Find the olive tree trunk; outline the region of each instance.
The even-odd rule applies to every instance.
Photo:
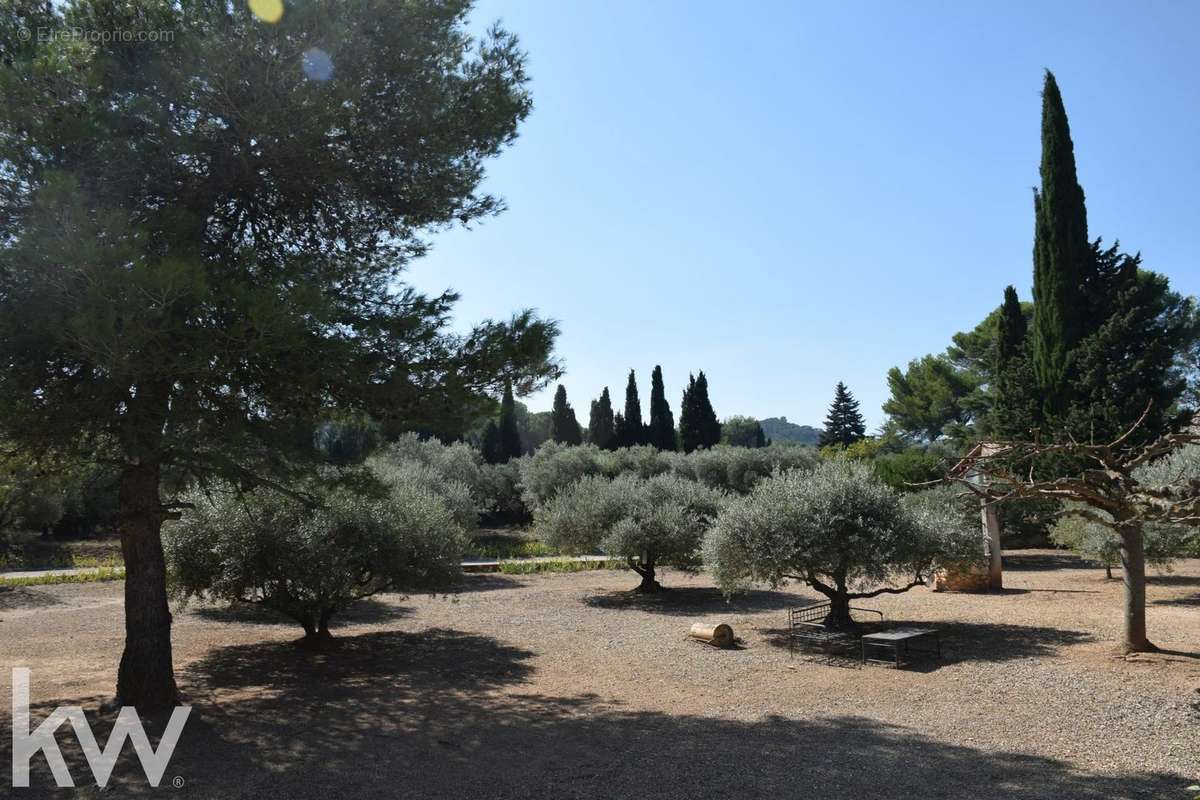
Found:
[[[305,635],[299,644],[307,649],[320,650],[327,649],[332,646],[334,640],[329,628],[329,624],[334,613],[334,608],[325,608],[318,615],[302,620],[302,625],[305,631]]]
[[[830,602],[830,611],[822,623],[827,627],[836,630],[852,630],[856,625],[851,616],[850,604],[851,598],[846,590],[837,590],[827,594]]]
[[[627,558],[627,565],[642,578],[636,591],[643,593],[655,593],[662,590],[662,586],[656,580],[655,558],[654,554],[644,554],[639,562],[630,557]]]
[[[161,537],[161,526],[166,517],[159,496],[160,469],[157,462],[127,465],[121,474],[119,488],[119,530],[126,573],[124,586],[125,644],[118,671],[116,702],[121,705],[134,706],[142,713],[156,713],[168,710],[177,704],[178,694],[173,674],[171,639],[171,616],[168,606],[165,563]]]
[[[1144,541],[1141,525],[1134,522],[1120,525],[1118,531],[1121,542],[1120,550],[1124,588],[1124,637],[1121,648],[1127,653],[1156,651],[1158,649],[1147,639],[1145,614],[1146,604],[1146,587]]]

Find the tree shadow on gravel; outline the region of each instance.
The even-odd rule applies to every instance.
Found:
[[[1157,575],[1147,575],[1146,580],[1149,585],[1158,586],[1174,586],[1185,587],[1200,586],[1200,576],[1185,575],[1177,574],[1159,574]]]
[[[1004,570],[1021,571],[1087,570],[1103,569],[1102,565],[1074,554],[1066,553],[1057,554],[1031,553],[1014,554],[1004,553],[1002,558]]]
[[[163,790],[148,789],[126,753],[111,784],[115,796],[146,797],[169,793],[173,775],[182,779],[187,798],[322,798],[367,797],[589,800],[716,797],[765,798],[819,797],[823,800],[859,800],[870,797],[955,799],[976,794],[996,800],[1135,800],[1179,795],[1187,780],[1174,775],[1141,771],[1112,775],[1087,774],[1068,761],[989,747],[985,750],[935,739],[918,730],[851,715],[793,718],[772,714],[747,720],[629,709],[589,695],[561,696],[496,692],[494,684],[477,685],[474,670],[442,674],[446,656],[464,658],[468,646],[505,659],[503,646],[447,633],[428,650],[439,654],[427,668],[422,657],[406,664],[412,671],[385,677],[373,669],[366,677],[329,666],[300,674],[289,668],[273,693],[262,692],[195,709],[164,779]],[[214,672],[192,671],[189,680],[208,681],[228,677],[223,665]],[[35,771],[34,786],[46,786],[49,776],[43,766]],[[69,761],[77,778],[86,774],[76,752]],[[21,796],[48,796],[27,790]]]
[[[998,662],[1054,655],[1059,648],[1095,641],[1095,637],[1085,632],[1043,627],[982,623],[973,623],[889,620],[861,626],[859,634],[904,627],[931,628],[939,632],[942,656],[940,661],[924,661],[914,666],[921,671],[928,671],[942,665],[963,662]],[[759,628],[758,632],[775,648],[789,649],[787,626],[781,624],[779,628]]]
[[[498,573],[468,573],[463,576],[462,582],[450,593],[469,593],[519,588],[523,584],[515,579]]]
[[[228,606],[203,606],[191,610],[195,615],[212,622],[223,623],[270,625],[289,627],[301,630],[299,623],[283,614],[261,605],[246,603],[236,603]],[[402,618],[411,614],[412,610],[404,606],[368,598],[353,603],[334,617],[333,630],[335,637],[339,626],[358,624],[378,624]]]
[[[1200,607],[1200,592],[1186,596],[1167,599],[1160,599],[1152,601],[1152,605]]]
[[[585,604],[594,608],[613,610],[634,610],[676,616],[709,613],[750,613],[799,607],[813,602],[813,598],[800,595],[776,591],[758,590],[743,594],[738,594],[727,600],[718,588],[706,587],[692,587],[674,588],[666,587],[663,591],[652,594],[645,594],[634,591],[603,592],[587,596],[584,600]]]
[[[856,800],[876,796],[955,799],[976,794],[997,800],[1068,798],[1075,800],[1128,800],[1175,796],[1187,783],[1179,776],[1144,771],[1104,776],[1084,773],[1068,762],[990,747],[981,749],[934,739],[919,730],[850,715],[794,718],[773,714],[745,720],[634,709],[587,694],[559,696],[522,692],[532,654],[488,637],[443,629],[418,633],[374,633],[343,638],[340,652],[316,655],[269,643],[218,648],[183,670],[181,684],[194,709],[159,790],[148,787],[128,747],[108,788],[113,796],[142,798],[177,793],[190,799],[271,798],[317,799],[363,797],[604,800],[712,797],[764,798],[819,797],[825,800]],[[36,757],[32,790],[22,790],[22,797],[75,797],[75,790],[54,790],[43,758]],[[73,736],[59,736],[75,779],[84,787],[88,772]],[[112,715],[95,715],[99,740],[106,741]],[[34,714],[35,724],[43,718],[56,703],[40,703]],[[0,756],[7,760],[8,737],[1,737]],[[151,723],[151,739],[156,743],[162,725]]]
[[[58,605],[62,605],[62,601],[49,594],[30,587],[18,586],[11,587],[0,587],[0,612],[9,611],[26,608],[41,608]]]

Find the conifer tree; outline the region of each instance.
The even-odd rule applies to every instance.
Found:
[[[708,384],[704,372],[700,371],[698,377],[689,376],[689,383],[684,392],[681,408],[680,425],[680,442],[684,452],[691,452],[696,449],[711,447],[719,443],[721,436],[721,427],[708,396]]]
[[[629,374],[626,391],[623,421],[623,426],[618,426],[617,435],[619,446],[624,447],[646,444],[646,432],[642,416],[639,397],[634,369]]]
[[[996,325],[995,363],[993,370],[995,385],[991,411],[986,425],[989,435],[1001,438],[1024,438],[1031,435],[1031,430],[1039,425],[1040,404],[1032,370],[1028,329],[1024,312],[1015,289],[1009,285],[1004,291],[1004,299]]]
[[[648,443],[660,450],[675,450],[676,442],[673,416],[665,396],[665,390],[661,366],[655,366],[652,375],[652,381],[650,405],[650,417]]]
[[[609,389],[605,386],[598,400],[592,401],[588,429],[588,441],[599,448],[607,450],[616,449],[616,429]]]
[[[567,401],[567,394],[564,386],[560,383],[556,390],[551,415],[551,434],[554,441],[562,444],[575,445],[582,443],[582,435],[574,411]]]
[[[482,433],[480,447],[482,455],[485,461],[490,464],[503,463],[504,459],[501,451],[499,428],[494,420],[489,420]]]
[[[499,441],[498,458],[500,462],[506,462],[523,454],[523,450],[516,415],[516,410],[511,381],[506,381],[502,400],[498,425],[499,433]]]
[[[611,449],[615,449],[626,446],[630,436],[624,416],[621,412],[617,412],[614,416],[614,430],[613,445]]]
[[[1032,366],[1045,411],[1050,416],[1058,416],[1068,407],[1072,380],[1072,352],[1089,331],[1088,287],[1095,275],[1093,251],[1089,241],[1084,193],[1077,180],[1076,165],[1068,121],[1059,88],[1052,73],[1047,71],[1043,90],[1041,186],[1035,193],[1034,293],[1035,309],[1032,349]]]
[[[865,422],[860,412],[858,403],[843,382],[839,381],[835,389],[835,397],[827,416],[820,442],[820,446],[835,444],[847,447],[865,438]]]

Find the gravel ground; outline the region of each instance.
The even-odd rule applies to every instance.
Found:
[[[362,605],[342,621],[337,651],[316,655],[288,646],[300,629],[263,613],[196,607],[177,613],[174,634],[177,673],[193,713],[160,789],[148,789],[133,758],[124,757],[106,792],[83,788],[81,796],[128,797],[159,793],[182,798],[610,798],[783,797],[852,798],[1179,798],[1200,773],[1200,560],[1151,579],[1149,625],[1153,640],[1169,652],[1127,659],[1113,655],[1120,626],[1120,585],[1069,556],[1024,550],[1006,557],[1006,592],[992,595],[934,594],[923,589],[863,603],[884,611],[889,622],[926,622],[942,631],[945,661],[919,669],[842,666],[791,657],[779,639],[787,608],[811,599],[800,587],[756,592],[726,605],[706,576],[665,575],[670,591],[650,599],[628,595],[635,578],[624,571],[524,576],[476,575],[452,598],[388,596]],[[0,662],[32,667],[35,721],[64,702],[84,706],[102,737],[113,716],[97,710],[111,689],[122,633],[121,584],[30,587],[0,591]],[[695,621],[728,622],[740,638],[739,649],[720,651],[684,638]],[[90,775],[66,728],[58,737],[81,787]],[[40,756],[26,797],[51,796],[51,779]],[[2,736],[0,763],[10,764],[8,736]],[[0,711],[0,731],[9,729],[7,702]]]

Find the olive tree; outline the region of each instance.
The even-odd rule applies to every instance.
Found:
[[[566,487],[535,511],[535,529],[546,543],[566,553],[589,553],[597,550],[612,557],[625,559],[630,568],[642,578],[637,591],[656,592],[662,588],[657,579],[657,567],[668,565],[688,572],[700,566],[700,546],[704,532],[722,507],[725,497],[722,492],[673,476],[661,475],[646,479],[627,474],[611,479],[591,474]]]
[[[722,588],[731,593],[758,581],[777,587],[787,578],[805,583],[828,598],[832,607],[825,623],[836,628],[851,627],[850,601],[906,591],[923,584],[932,572],[943,565],[964,563],[978,557],[978,537],[952,497],[918,494],[903,499],[874,475],[867,464],[841,459],[823,463],[813,470],[781,472],[760,482],[748,495],[733,502],[718,516],[705,541],[705,559]]]
[[[296,620],[304,629],[303,645],[322,649],[331,641],[330,623],[338,612],[356,600],[381,592],[449,589],[457,580],[468,533],[447,502],[447,493],[433,491],[419,464],[385,475],[386,487],[381,494],[341,485],[311,493],[320,503],[263,487],[247,493],[225,483],[190,494],[193,511],[165,529],[164,541],[170,586],[177,599],[202,598],[263,605]],[[464,485],[449,488],[449,497],[470,498]]]

